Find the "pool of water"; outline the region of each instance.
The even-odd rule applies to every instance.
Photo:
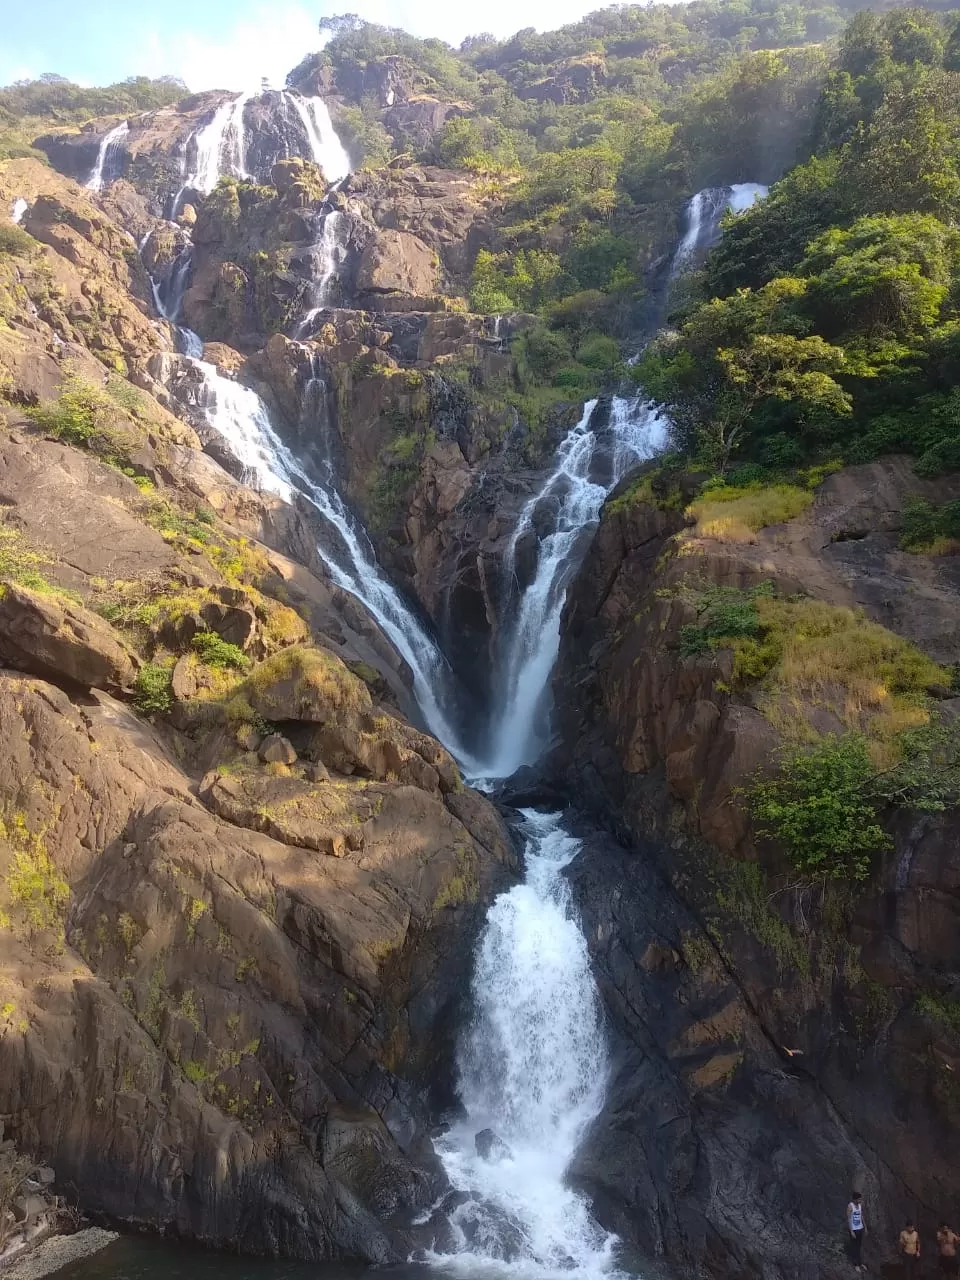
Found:
[[[208,1250],[149,1237],[124,1236],[98,1252],[68,1264],[55,1273],[56,1280],[309,1280],[372,1280],[371,1269],[360,1264],[311,1263],[255,1258]],[[376,1275],[387,1280],[437,1280],[438,1271],[425,1267],[411,1265],[377,1269]]]

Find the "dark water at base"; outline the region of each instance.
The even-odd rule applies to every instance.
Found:
[[[423,1280],[427,1277],[438,1277],[438,1272],[430,1268],[413,1265],[372,1269],[359,1264],[311,1263],[244,1257],[192,1247],[149,1237],[125,1236],[95,1254],[70,1263],[55,1273],[56,1280],[364,1280],[372,1280],[373,1275],[388,1280]]]

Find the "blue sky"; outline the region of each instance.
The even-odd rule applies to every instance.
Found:
[[[275,83],[318,43],[317,22],[321,16],[353,11],[368,19],[457,43],[467,35],[487,30],[503,36],[523,27],[550,29],[601,6],[603,0],[487,0],[482,6],[448,0],[345,0],[305,4],[292,0],[130,0],[11,0],[4,8],[0,54],[0,85],[52,70],[86,84],[103,84],[137,74],[182,76],[192,90],[248,87],[265,76]]]

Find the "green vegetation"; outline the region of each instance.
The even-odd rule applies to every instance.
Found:
[[[62,389],[57,399],[28,409],[28,414],[40,429],[67,444],[89,450],[105,461],[121,468],[129,468],[129,453],[139,442],[139,434],[128,410],[122,402],[125,396],[111,393],[112,381],[106,389],[99,388],[74,374],[68,374],[61,385]],[[130,397],[126,397],[127,405],[140,402]]]
[[[634,371],[639,382],[670,411],[680,452],[722,475],[729,467],[750,464],[769,477],[830,459],[858,463],[896,450],[914,454],[918,473],[931,476],[960,467],[960,405],[955,388],[960,372],[960,234],[960,78],[955,15],[897,8],[882,15],[861,12],[849,23],[832,64],[823,68],[798,141],[798,164],[774,186],[768,199],[726,224],[724,237],[693,281],[678,315],[679,329],[656,343]]]
[[[908,502],[903,513],[900,546],[911,552],[941,554],[960,551],[960,500],[955,500],[936,506],[922,499],[915,499]]]
[[[761,528],[790,520],[803,512],[811,504],[813,496],[810,492],[789,484],[766,485],[758,483],[740,487],[731,485],[709,488],[687,508],[687,514],[696,519],[696,532],[698,536],[731,541],[755,541],[754,534]]]
[[[173,663],[164,663],[148,662],[143,665],[138,672],[134,688],[134,704],[143,715],[160,714],[168,712],[173,704],[173,695],[171,686]]]
[[[7,870],[3,881],[8,899],[10,916],[0,910],[0,923],[20,925],[30,937],[43,933],[55,933],[57,945],[62,945],[65,909],[70,897],[70,888],[48,853],[43,830],[33,831],[24,812],[4,809],[0,821],[0,847],[5,846],[8,853]]]
[[[0,228],[0,256],[29,256],[37,247],[37,242],[20,226],[10,223],[1,223]]]
[[[40,567],[49,563],[49,559],[38,552],[29,548],[19,531],[0,521],[0,581],[8,581],[45,594],[56,594],[59,590],[40,573]]]
[[[201,632],[193,637],[192,646],[203,662],[215,668],[245,671],[250,668],[250,660],[237,645],[225,641],[214,632]]]
[[[879,769],[866,736],[852,732],[840,736],[828,735],[808,747],[784,750],[776,777],[756,781],[749,790],[749,803],[760,834],[775,839],[783,846],[796,870],[805,878],[862,881],[870,874],[872,856],[893,844],[884,822],[885,813],[898,804],[919,811],[939,811],[960,801],[960,727],[954,724],[936,723],[898,735],[896,763]]]
[[[932,993],[926,992],[918,996],[914,1006],[917,1013],[935,1023],[955,1033],[960,1032],[960,1002]]]

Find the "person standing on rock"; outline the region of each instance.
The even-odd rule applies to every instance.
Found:
[[[960,1272],[960,1260],[958,1260],[957,1247],[960,1237],[943,1221],[938,1230],[937,1237],[939,1252],[939,1269],[942,1276],[957,1277]]]
[[[899,1237],[899,1250],[904,1280],[915,1280],[919,1267],[921,1252],[919,1234],[913,1221],[908,1219]]]
[[[854,1190],[846,1211],[847,1224],[851,1239],[850,1254],[856,1270],[860,1272],[865,1270],[862,1258],[863,1239],[866,1231],[862,1202],[862,1195]]]

